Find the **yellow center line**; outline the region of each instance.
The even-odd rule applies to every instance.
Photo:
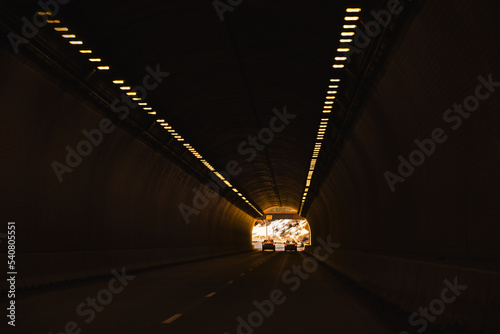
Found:
[[[163,324],[170,324],[183,315],[181,314],[175,314],[175,315],[168,319],[163,322]]]

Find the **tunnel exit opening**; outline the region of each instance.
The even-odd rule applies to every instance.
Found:
[[[280,250],[280,246],[284,244],[287,240],[293,240],[297,243],[299,247],[303,247],[311,245],[311,230],[309,224],[306,219],[298,215],[296,210],[289,208],[278,207],[265,210],[263,216],[255,220],[252,232],[252,242],[255,248],[261,249],[263,240],[273,239],[277,250]]]

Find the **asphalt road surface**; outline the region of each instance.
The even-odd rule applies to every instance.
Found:
[[[109,334],[214,333],[220,334],[246,333],[323,333],[358,334],[399,333],[407,321],[408,314],[382,312],[379,304],[364,293],[349,286],[306,252],[269,252],[256,251],[165,267],[160,269],[130,273],[118,267],[113,276],[89,282],[25,293],[17,298],[16,328],[8,328],[7,333],[80,334]]]

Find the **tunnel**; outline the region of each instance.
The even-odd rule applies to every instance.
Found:
[[[320,1],[205,0],[179,1],[117,1],[22,0],[0,2],[0,71],[2,179],[0,243],[4,271],[2,283],[2,324],[8,333],[198,333],[266,333],[295,330],[314,333],[498,333],[500,308],[500,151],[499,122],[500,88],[499,3],[495,1],[356,0]],[[311,240],[302,253],[260,252],[251,245],[254,221],[290,211],[310,224]]]

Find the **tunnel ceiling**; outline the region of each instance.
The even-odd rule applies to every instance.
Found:
[[[323,106],[330,79],[334,77],[342,78],[342,85],[333,111],[328,135],[332,142],[345,117],[349,100],[354,93],[368,49],[362,51],[344,70],[332,69],[338,46],[347,7],[362,7],[361,19],[367,18],[371,9],[379,10],[385,6],[385,1],[245,1],[223,13],[223,22],[214,6],[215,1],[126,1],[73,1],[61,6],[56,16],[104,60],[112,69],[107,74],[91,73],[84,57],[49,27],[37,37],[49,45],[52,51],[78,71],[81,66],[80,80],[92,81],[96,86],[110,94],[117,94],[117,88],[109,84],[111,77],[118,74],[130,83],[140,84],[148,66],[170,73],[158,88],[148,93],[147,102],[155,106],[156,116],[144,115],[136,118],[145,131],[149,131],[165,142],[171,142],[170,138],[154,128],[156,119],[163,118],[175,127],[179,132],[216,170],[224,171],[228,162],[235,159],[240,165],[242,170],[229,181],[261,210],[277,206],[299,208],[304,190],[320,120],[324,117]],[[283,131],[274,134],[274,138],[253,159],[249,152],[242,154],[237,148],[251,136],[256,136],[261,129],[268,128],[276,112],[283,113],[284,108],[291,115],[295,115]],[[24,1],[6,6],[13,16],[22,15],[29,17],[40,7],[34,1]]]

